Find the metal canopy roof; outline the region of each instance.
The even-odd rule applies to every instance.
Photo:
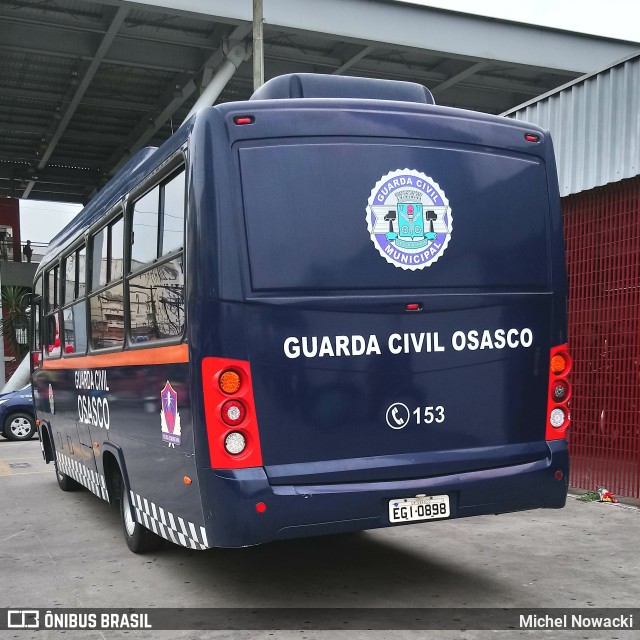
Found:
[[[640,175],[640,52],[595,73],[586,75],[566,85],[526,103],[504,114],[515,119],[534,123],[550,131],[553,137],[561,197]]]
[[[135,3],[118,0],[0,0],[0,196],[85,203],[134,152],[146,145],[159,145],[177,128],[222,61],[230,43],[251,39],[251,2],[234,0],[141,0]],[[290,72],[338,73],[421,82],[432,90],[438,103],[498,114],[634,51],[639,45],[380,0],[265,0],[265,73],[267,78]],[[219,102],[246,99],[253,93],[251,60],[242,64],[221,95]]]

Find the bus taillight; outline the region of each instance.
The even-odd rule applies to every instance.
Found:
[[[571,395],[571,387],[567,377],[571,370],[572,363],[567,351],[567,344],[551,348],[549,371],[548,398],[546,433],[546,440],[555,440],[564,438],[570,422],[570,417],[568,405]]]
[[[244,420],[246,416],[246,410],[242,402],[238,400],[230,400],[225,402],[221,410],[221,415],[224,422],[231,426],[235,426],[241,424]]]
[[[234,370],[230,369],[222,372],[219,378],[219,386],[222,391],[227,394],[232,394],[236,393],[240,390],[241,382],[240,374]]]
[[[211,467],[221,469],[235,469],[262,466],[262,460],[258,428],[253,397],[252,379],[248,362],[211,357],[203,359],[202,367],[205,414]]]
[[[561,402],[568,397],[569,391],[569,386],[567,381],[563,380],[558,380],[552,383],[552,396],[553,400],[557,402]]]
[[[238,455],[245,451],[247,445],[247,441],[243,434],[237,431],[233,431],[228,434],[225,438],[224,445],[226,452],[233,455]]]

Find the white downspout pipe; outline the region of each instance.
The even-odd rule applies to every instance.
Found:
[[[263,41],[263,0],[253,0],[253,70],[254,92],[264,84],[264,64]]]
[[[4,385],[0,391],[0,393],[7,393],[21,389],[31,382],[31,378],[30,363],[31,355],[29,352],[24,358],[14,373]]]
[[[213,105],[226,85],[233,76],[239,67],[241,63],[245,61],[247,54],[247,46],[243,43],[239,43],[232,47],[209,84],[202,93],[184,120],[186,121],[196,112],[203,108]]]

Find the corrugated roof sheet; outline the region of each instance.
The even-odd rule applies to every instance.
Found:
[[[549,130],[553,139],[558,169],[561,197],[640,175],[640,52],[599,72],[587,75],[503,114],[516,119],[530,122]]]

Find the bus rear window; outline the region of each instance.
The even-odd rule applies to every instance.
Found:
[[[507,153],[491,153],[483,149],[459,145],[449,148],[401,144],[340,143],[336,144],[297,144],[243,148],[239,149],[252,290],[256,291],[427,288],[521,289],[542,290],[549,286],[548,199],[545,166],[538,158]],[[376,245],[376,232],[383,243],[390,232],[392,240],[384,244],[388,253],[405,245],[432,246],[430,238],[447,238],[447,247],[431,264],[412,268],[385,257]],[[410,176],[426,176],[440,193],[428,198],[429,188],[419,189]],[[374,226],[370,231],[370,200],[375,194],[379,199]],[[392,176],[406,173],[409,168],[407,184],[393,184]],[[374,190],[384,190],[385,198]]]

